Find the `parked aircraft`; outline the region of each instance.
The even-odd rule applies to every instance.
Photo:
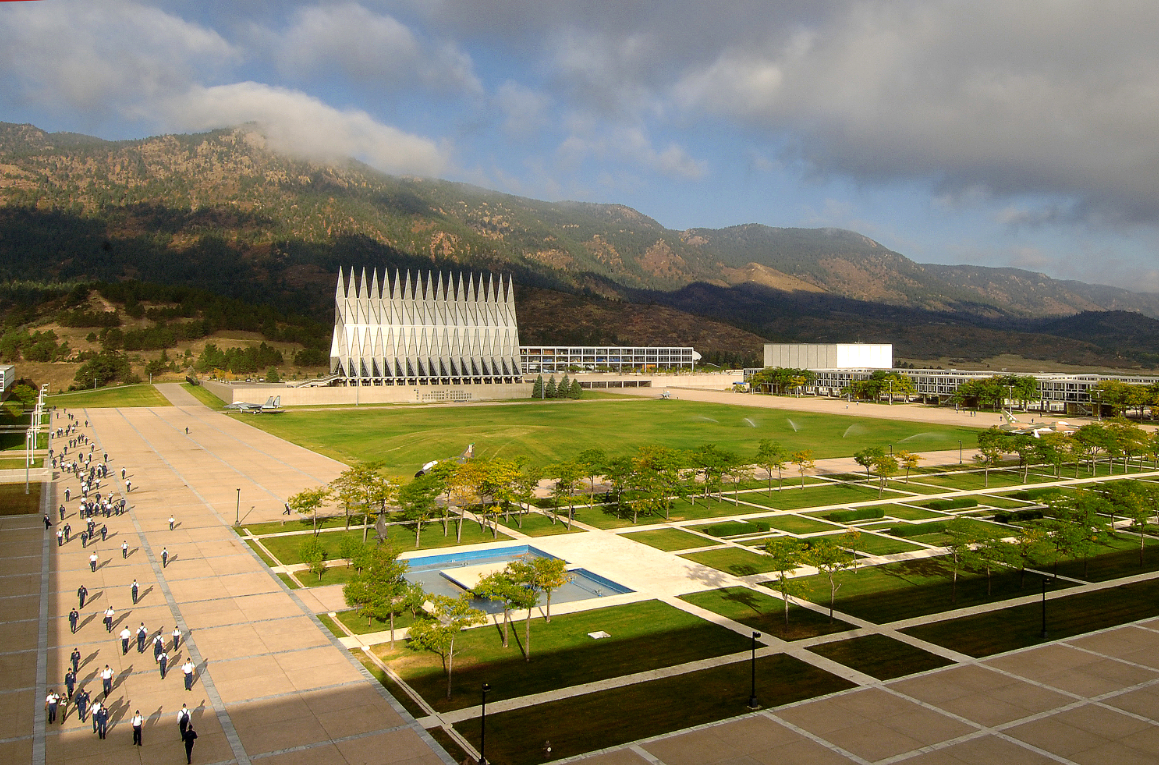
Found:
[[[474,456],[474,445],[472,442],[454,461],[461,464]],[[420,477],[427,473],[435,466],[439,464],[440,460],[434,460],[424,464],[414,476],[416,478]]]
[[[224,409],[256,414],[263,413],[279,413],[285,411],[281,406],[281,397],[280,396],[270,396],[264,404],[257,404],[245,402],[236,402],[226,405]]]

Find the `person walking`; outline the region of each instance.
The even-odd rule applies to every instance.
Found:
[[[169,527],[170,531],[174,530],[175,522],[175,518],[171,515],[168,520]]]
[[[167,563],[169,558],[169,554],[167,550],[167,547],[163,547],[162,556],[163,568],[167,568]]]
[[[44,513],[43,519],[45,526],[46,531],[51,528],[52,524],[48,513]]]
[[[64,542],[64,533],[63,528],[58,528],[56,535],[58,544],[58,548],[59,547],[63,546]]]
[[[71,633],[76,634],[79,617],[79,612],[75,608],[70,611],[68,618]]]
[[[175,626],[171,634],[173,642],[173,650],[175,654],[179,647],[181,639],[181,632],[179,627]]]
[[[142,621],[140,626],[136,632],[138,653],[143,653],[145,649],[145,643],[148,633]]]
[[[122,466],[121,472],[121,476],[122,480],[126,480],[126,468]]]
[[[164,631],[163,627],[154,638],[153,643],[153,653],[155,662],[158,660],[164,648],[162,635]]]
[[[79,608],[83,609],[88,593],[87,589],[83,584],[78,587],[77,593],[79,601]]]
[[[109,712],[106,705],[102,705],[99,711],[94,713],[98,728],[99,738],[103,740],[106,738],[107,726],[109,716]]]
[[[135,606],[138,602],[139,586],[135,578],[132,583],[131,588],[132,601]]]
[[[157,660],[158,662],[161,680],[165,679],[168,663],[168,656],[166,652],[162,651],[159,655]]]
[[[92,726],[94,734],[98,732],[98,720],[99,714],[103,707],[102,703],[98,700],[93,702],[91,709],[92,721]]]
[[[102,685],[104,698],[107,700],[107,698],[112,689],[112,684],[113,672],[107,663],[101,673]]]
[[[89,557],[90,568],[93,573],[96,571],[99,558],[98,559],[98,554],[94,551]]]
[[[133,717],[131,719],[131,723],[133,730],[133,744],[137,746],[142,746],[142,730],[144,718],[141,715],[139,710],[136,710]]]
[[[86,722],[89,700],[89,693],[83,688],[77,692],[75,701],[79,717],[82,723]]]
[[[64,492],[65,496],[66,502],[70,501],[70,489],[66,487]]]
[[[188,658],[182,666],[182,671],[184,676],[185,690],[187,691],[191,691],[194,677],[194,666],[192,660]]]
[[[124,540],[121,547],[123,559],[127,559],[128,551],[128,542]]]
[[[111,605],[105,610],[103,619],[107,632],[111,634],[115,613]]]
[[[67,698],[69,702],[73,700],[76,681],[76,674],[69,668],[66,672],[65,678],[64,680],[67,692]]]
[[[177,719],[182,740],[184,739],[184,735],[190,723],[190,712],[184,703],[177,714]]]
[[[74,648],[74,651],[70,655],[70,659],[74,674],[75,673],[79,673],[79,664],[81,657],[81,655],[78,648]]]
[[[119,636],[121,640],[122,651],[122,655],[127,655],[131,638],[131,634],[127,626],[122,629],[122,630]]]
[[[183,741],[187,757],[187,765],[191,765],[191,756],[195,741],[198,737],[196,731],[193,729],[191,721],[182,736]]]
[[[63,528],[64,536],[64,540],[66,544],[70,541],[71,531],[71,526],[69,523],[65,523]]]
[[[80,536],[82,544],[82,548],[87,548],[88,534],[86,530],[82,530]]]
[[[46,699],[45,705],[47,712],[47,724],[54,724],[56,719],[58,706],[60,699],[59,695],[53,690],[49,690]]]
[[[126,494],[131,492],[131,488],[132,484],[130,479],[125,481],[126,489]]]
[[[101,534],[102,542],[107,541],[108,530],[106,524],[102,524],[101,530]],[[108,507],[106,504],[105,509],[105,516],[108,517]]]

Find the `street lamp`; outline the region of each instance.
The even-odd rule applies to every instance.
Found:
[[[889,405],[892,405],[893,398],[892,393],[892,380],[888,380],[889,386]]]
[[[752,631],[752,638],[751,679],[751,692],[749,702],[749,709],[756,710],[760,707],[756,694],[756,688],[755,684],[756,676],[756,659],[757,641],[761,636],[760,632]]]
[[[481,723],[480,756],[479,765],[487,765],[485,750],[485,737],[486,707],[487,695],[491,688],[487,682],[482,685],[482,700]]]
[[[1098,398],[1098,403],[1097,418],[1100,423],[1101,421],[1101,402],[1102,390],[1097,390],[1096,395]]]
[[[235,526],[240,525],[240,486],[237,490],[237,503],[235,511]]]
[[[963,449],[962,442],[963,441],[959,440],[959,465],[963,464]]]

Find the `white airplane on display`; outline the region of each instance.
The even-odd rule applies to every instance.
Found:
[[[281,406],[281,397],[280,396],[270,396],[264,404],[257,404],[245,402],[237,402],[226,405],[224,409],[255,414],[266,413],[279,413],[285,411]]]

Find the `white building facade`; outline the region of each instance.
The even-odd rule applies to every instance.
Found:
[[[387,273],[380,280],[376,271],[368,278],[364,268],[359,278],[351,268],[348,280],[339,272],[335,297],[335,320],[330,357],[331,373],[338,375],[339,384],[367,386],[432,385],[486,385],[520,383],[522,379],[518,331],[512,282],[501,276],[445,276],[440,273],[394,273],[393,281]]]
[[[764,344],[764,368],[773,367],[797,369],[890,369],[893,365],[893,355],[892,344],[868,344],[858,343],[836,344],[771,344]]]

